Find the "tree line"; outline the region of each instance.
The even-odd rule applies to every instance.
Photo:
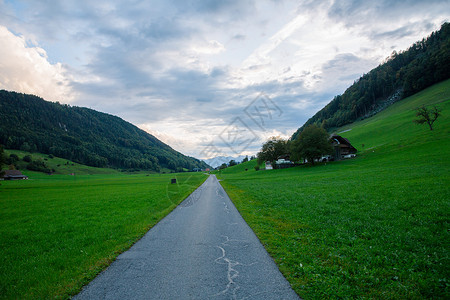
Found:
[[[289,157],[291,161],[307,161],[314,165],[315,160],[320,159],[322,156],[332,154],[333,148],[329,139],[329,135],[325,129],[314,124],[311,124],[306,127],[295,140],[290,140],[279,137],[271,137],[263,144],[261,150],[257,153],[258,164],[268,161],[274,165],[278,158],[284,156]]]
[[[292,139],[296,139],[306,126],[315,124],[324,128],[329,131],[363,118],[375,110],[384,101],[392,95],[397,95],[401,98],[412,95],[436,83],[450,78],[450,23],[444,23],[438,31],[434,32],[427,38],[413,44],[409,49],[398,53],[394,51],[390,57],[383,63],[358,79],[341,95],[335,96],[333,100],[311,118],[293,134]]]
[[[118,117],[86,108],[66,105],[46,101],[36,96],[0,90],[0,143],[7,149],[12,149],[49,154],[83,164],[96,167],[108,167],[126,169],[152,170],[157,172],[164,168],[174,171],[191,170],[195,168],[208,168],[207,164],[202,161],[184,155],[176,151],[153,136]]]

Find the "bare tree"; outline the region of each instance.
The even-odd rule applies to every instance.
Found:
[[[423,105],[422,106],[417,108],[416,111],[416,116],[420,118],[417,119],[413,121],[418,124],[422,124],[427,123],[429,126],[430,130],[434,130],[433,129],[432,125],[441,114],[441,110],[435,106],[431,107],[433,108],[428,108]]]

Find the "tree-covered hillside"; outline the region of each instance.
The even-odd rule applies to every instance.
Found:
[[[96,111],[91,109],[60,104],[46,101],[35,96],[0,90],[0,143],[8,149],[13,149],[50,154],[84,164],[97,167],[110,167],[128,169],[137,169],[158,171],[164,167],[178,172],[183,169],[206,168],[207,164],[194,158],[188,157],[176,151],[153,136],[118,117]]]
[[[384,106],[404,97],[412,95],[440,81],[450,78],[450,23],[444,23],[439,31],[434,32],[427,38],[412,45],[408,50],[398,53],[394,52],[385,62],[361,77],[342,94],[335,97],[331,102],[318,112],[293,134],[292,139],[296,138],[305,127],[311,124],[321,125],[326,129],[336,128],[353,122],[358,119],[362,119],[375,113]]]

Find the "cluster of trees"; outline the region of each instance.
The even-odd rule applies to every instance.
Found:
[[[258,152],[257,156],[259,164],[266,161],[269,161],[273,164],[281,156],[289,156],[292,161],[299,161],[306,160],[314,164],[315,160],[320,158],[325,155],[331,154],[333,150],[332,146],[329,140],[329,135],[325,129],[314,124],[310,124],[304,129],[296,139],[292,140],[288,140],[278,137],[272,137],[267,141],[263,145],[260,152]]]
[[[48,173],[52,173],[56,171],[54,169],[50,169],[45,162],[41,159],[33,160],[32,156],[31,155],[27,155],[23,157],[23,161],[29,163],[26,165],[26,169],[34,171]],[[9,165],[16,165],[19,159],[17,155],[11,154],[9,159],[11,164]]]
[[[293,134],[293,140],[310,124],[316,124],[323,127],[327,130],[345,125],[365,116],[376,108],[378,104],[393,94],[401,93],[403,97],[409,96],[443,80],[450,78],[450,23],[444,23],[439,31],[434,32],[426,39],[416,42],[407,50],[399,53],[395,52],[382,64],[361,77],[341,95],[335,96],[331,102],[318,112]]]
[[[97,167],[106,167],[160,171],[161,167],[176,171],[186,169],[191,170],[195,168],[208,168],[207,164],[202,161],[183,155],[144,131],[118,117],[81,107],[75,107],[49,102],[35,96],[0,90],[0,143],[8,149],[13,149],[50,154],[79,163]]]
[[[247,161],[252,160],[256,158],[253,156],[249,158],[247,155],[242,161],[243,162],[237,162],[234,160],[233,159],[231,160],[227,163],[223,163],[218,167],[220,170],[224,169],[228,167],[234,166],[239,164],[242,163],[249,162]]]
[[[5,156],[3,147],[0,146],[0,171],[5,164],[9,170],[24,168],[34,171],[48,173],[52,173],[56,171],[48,167],[44,160],[40,159],[35,159],[30,155],[26,155],[21,159],[15,154],[10,154],[9,156]]]

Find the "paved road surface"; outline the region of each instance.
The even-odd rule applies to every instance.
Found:
[[[88,285],[73,299],[245,299],[299,299],[252,231],[242,218],[215,177],[211,175],[199,188],[170,214],[155,226],[138,242],[129,250],[120,255],[115,262]]]

